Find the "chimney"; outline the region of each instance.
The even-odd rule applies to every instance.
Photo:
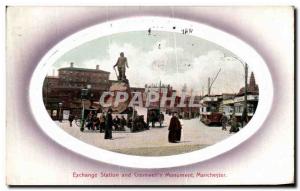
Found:
[[[74,67],[74,63],[72,61],[70,64],[71,69],[72,68]]]
[[[99,70],[99,65],[96,65],[96,70]]]

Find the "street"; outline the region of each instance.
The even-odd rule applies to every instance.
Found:
[[[165,115],[165,119],[162,129],[157,122],[156,127],[140,132],[131,133],[129,128],[126,127],[126,131],[113,131],[113,140],[104,139],[104,133],[100,133],[99,131],[94,131],[85,129],[85,131],[81,132],[79,127],[73,122],[73,127],[70,127],[68,121],[56,122],[63,130],[82,141],[100,148],[120,153],[133,155],[148,156],[163,156],[180,154],[200,149],[214,144],[230,136],[227,126],[227,131],[222,131],[220,127],[209,127],[200,122],[199,118],[188,120],[183,120],[182,134],[180,143],[168,143],[168,124],[171,116]]]

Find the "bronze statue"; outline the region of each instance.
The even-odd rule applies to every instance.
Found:
[[[129,68],[127,61],[127,59],[128,58],[124,57],[124,53],[122,52],[121,51],[120,56],[117,61],[115,65],[113,66],[115,70],[116,65],[118,69],[118,80],[125,81],[126,81],[126,77],[125,73],[126,71],[126,67]]]

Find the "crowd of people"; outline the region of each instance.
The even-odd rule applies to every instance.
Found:
[[[145,123],[144,117],[143,115],[137,116],[136,115],[133,119],[131,118],[125,119],[124,115],[118,116],[120,115],[116,115],[114,118],[112,115],[112,110],[110,109],[105,113],[101,113],[97,116],[97,112],[90,111],[85,118],[85,119],[81,128],[81,132],[82,131],[86,128],[91,131],[98,131],[105,134],[104,138],[107,139],[112,139],[112,131],[126,131],[125,127],[129,127],[131,132],[138,132],[146,130],[149,130],[151,123],[152,125],[154,124],[151,119],[146,122]],[[75,119],[74,115],[70,114],[68,119],[69,121],[70,127],[72,127],[72,124]]]

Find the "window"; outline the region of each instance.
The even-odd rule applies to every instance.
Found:
[[[57,116],[57,110],[53,110],[52,112],[52,116],[55,117]]]
[[[248,113],[254,113],[255,111],[254,110],[254,106],[251,104],[249,104],[248,107]]]

